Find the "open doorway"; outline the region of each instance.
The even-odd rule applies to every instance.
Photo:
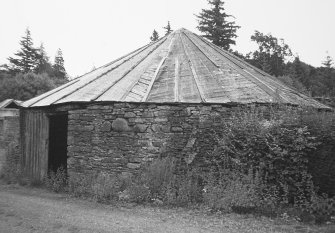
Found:
[[[68,113],[59,113],[61,114],[49,115],[49,142],[48,165],[48,171],[52,171],[57,172],[58,168],[63,167],[66,171],[67,167],[67,147],[68,117]]]

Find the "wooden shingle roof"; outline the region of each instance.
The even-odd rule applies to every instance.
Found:
[[[275,78],[252,66],[239,58],[207,41],[201,37],[185,29],[179,29],[155,42],[147,45],[93,71],[71,81],[57,88],[23,103],[23,107],[35,107],[74,102],[88,102],[111,101],[169,103],[237,103],[243,104],[252,103],[279,103],[308,106],[318,108],[330,108],[313,99],[298,92],[286,86]]]

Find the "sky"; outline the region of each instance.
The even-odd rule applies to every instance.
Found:
[[[2,10],[0,16],[0,64],[8,63],[7,59],[20,49],[19,42],[27,27],[30,29],[34,44],[38,48],[42,42],[52,62],[58,48],[62,49],[65,62],[65,67],[70,77],[76,77],[113,60],[148,43],[153,30],[156,29],[160,35],[164,35],[164,28],[169,20],[173,30],[182,27],[200,34],[196,27],[197,23],[196,15],[203,9],[210,8],[206,0],[75,0],[0,0]],[[257,48],[256,44],[249,39],[256,29],[265,34],[269,33],[278,38],[283,38],[290,47],[295,55],[299,55],[301,60],[314,66],[320,66],[328,54],[335,59],[335,13],[335,0],[225,0],[225,9],[227,13],[234,16],[237,25],[242,26],[237,32],[238,37],[234,49],[244,54],[253,51]]]

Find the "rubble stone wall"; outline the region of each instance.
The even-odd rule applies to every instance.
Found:
[[[11,164],[10,166],[13,166],[14,164],[18,164],[19,156],[19,139],[20,133],[19,116],[7,116],[5,117],[0,117],[0,175],[2,175],[5,171],[4,172],[4,167],[6,163]]]
[[[191,163],[200,153],[195,152],[193,144],[197,141],[207,139],[205,138],[195,138],[197,130],[210,129],[216,126],[225,118],[231,115],[231,113],[240,108],[220,105],[168,105],[144,104],[115,103],[107,105],[92,105],[80,110],[69,111],[68,138],[68,172],[81,173],[91,172],[132,173],[139,169],[142,164],[152,160],[160,156],[172,156],[177,157],[183,156],[186,163]]]

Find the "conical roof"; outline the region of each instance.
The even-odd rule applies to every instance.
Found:
[[[111,101],[132,102],[175,103],[239,103],[243,104],[252,103],[279,103],[309,106],[317,108],[330,108],[286,86],[275,78],[252,66],[244,61],[193,33],[185,29],[179,29],[155,42],[138,49],[116,60],[50,91],[23,103],[24,107],[48,106],[62,103]]]

